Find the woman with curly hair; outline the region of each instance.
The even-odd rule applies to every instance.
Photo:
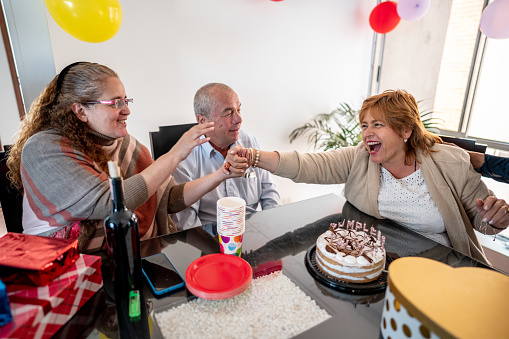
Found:
[[[225,179],[233,177],[224,166],[208,176],[178,185],[171,175],[180,162],[187,157],[194,147],[209,140],[200,136],[214,129],[213,123],[195,126],[185,133],[178,142],[168,153],[153,161],[149,150],[128,133],[126,121],[130,113],[128,105],[134,101],[127,98],[124,87],[117,74],[108,67],[95,63],[79,62],[67,66],[48,85],[31,107],[30,111],[23,121],[20,134],[9,154],[8,161],[10,179],[16,187],[23,190],[23,233],[79,239],[80,250],[84,251],[102,247],[104,240],[103,219],[108,215],[113,206],[110,198],[107,161],[117,161],[123,175],[126,204],[129,209],[134,210],[138,217],[140,235],[142,239],[176,231],[175,225],[168,215],[180,211],[191,205]]]
[[[470,164],[468,154],[462,149],[443,144],[441,139],[424,128],[415,98],[404,90],[388,90],[381,94],[370,97],[365,100],[359,113],[359,120],[362,130],[362,142],[358,145],[320,153],[274,152],[246,149],[241,146],[234,146],[226,159],[231,165],[230,169],[232,173],[253,165],[263,168],[277,175],[289,178],[296,182],[319,184],[345,184],[345,198],[360,210],[374,217],[391,219],[476,259],[487,262],[485,255],[473,229],[495,234],[507,228],[509,224],[508,204],[503,200],[496,198],[481,180]]]

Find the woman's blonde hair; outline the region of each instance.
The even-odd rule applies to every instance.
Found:
[[[87,134],[87,124],[79,120],[72,110],[73,103],[83,103],[97,100],[105,90],[106,83],[109,78],[118,76],[114,71],[107,67],[96,63],[80,62],[68,66],[48,84],[41,94],[33,103],[28,114],[24,117],[18,137],[9,153],[7,164],[9,168],[9,177],[15,188],[22,189],[22,183],[20,170],[22,149],[29,138],[40,131],[54,129],[58,131],[65,137],[71,140],[74,148],[85,153],[102,168],[107,168],[107,159],[102,151]]]
[[[405,159],[405,165],[410,165],[416,156],[416,149],[421,148],[428,154],[432,152],[431,147],[436,143],[442,143],[440,137],[426,130],[421,120],[420,114],[417,102],[413,96],[404,90],[386,90],[383,93],[369,97],[364,101],[359,114],[359,120],[361,124],[366,114],[369,113],[373,119],[381,121],[393,129],[399,135],[403,138],[404,131],[408,129],[412,130],[412,135],[408,138]]]

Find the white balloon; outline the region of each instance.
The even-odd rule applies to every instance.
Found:
[[[480,29],[483,34],[490,38],[498,39],[502,39],[509,38],[509,0],[495,0],[490,4],[486,7],[481,16],[480,23]]]
[[[401,19],[411,21],[417,20],[421,18],[426,14],[429,9],[430,5],[430,0],[399,0],[397,7],[397,12]]]

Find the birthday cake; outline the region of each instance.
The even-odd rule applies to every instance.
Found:
[[[385,238],[371,226],[370,230],[366,229],[366,225],[359,222],[352,221],[348,221],[345,228],[345,220],[340,224],[331,223],[329,230],[319,236],[316,242],[316,262],[319,269],[326,275],[331,278],[352,283],[363,283],[375,280],[381,275],[385,265],[386,252],[384,246]]]

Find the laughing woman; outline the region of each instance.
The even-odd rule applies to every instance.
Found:
[[[360,210],[377,218],[389,218],[407,226],[463,253],[482,261],[488,262],[474,232],[474,228],[480,229],[482,219],[491,223],[487,233],[494,234],[508,227],[509,221],[508,206],[504,200],[498,199],[488,189],[470,164],[468,154],[460,148],[444,145],[439,137],[425,130],[414,97],[405,91],[399,90],[385,92],[365,100],[359,114],[362,131],[362,141],[359,145],[327,152],[313,153],[285,152],[268,152],[242,148],[238,146],[230,151],[227,160],[231,164],[230,171],[237,172],[253,165],[298,182],[318,184],[345,184],[345,198]]]
[[[169,217],[169,213],[176,213],[191,205],[225,179],[232,177],[223,167],[208,176],[178,185],[171,175],[180,162],[187,157],[194,147],[208,141],[209,138],[199,138],[214,128],[212,123],[195,126],[182,136],[176,145],[167,153],[153,162],[148,149],[127,133],[127,120],[131,112],[128,105],[134,100],[128,99],[123,85],[116,73],[106,66],[87,62],[79,62],[67,66],[52,80],[32,106],[30,112],[23,121],[20,134],[8,157],[11,181],[24,192],[23,201],[23,223],[24,233],[56,236],[65,238],[78,239],[80,250],[91,250],[102,246],[104,240],[103,221],[112,208],[109,190],[107,162],[111,160],[117,161],[123,174],[126,204],[128,208],[135,211],[139,220],[140,235],[142,239],[176,231],[176,227]]]

